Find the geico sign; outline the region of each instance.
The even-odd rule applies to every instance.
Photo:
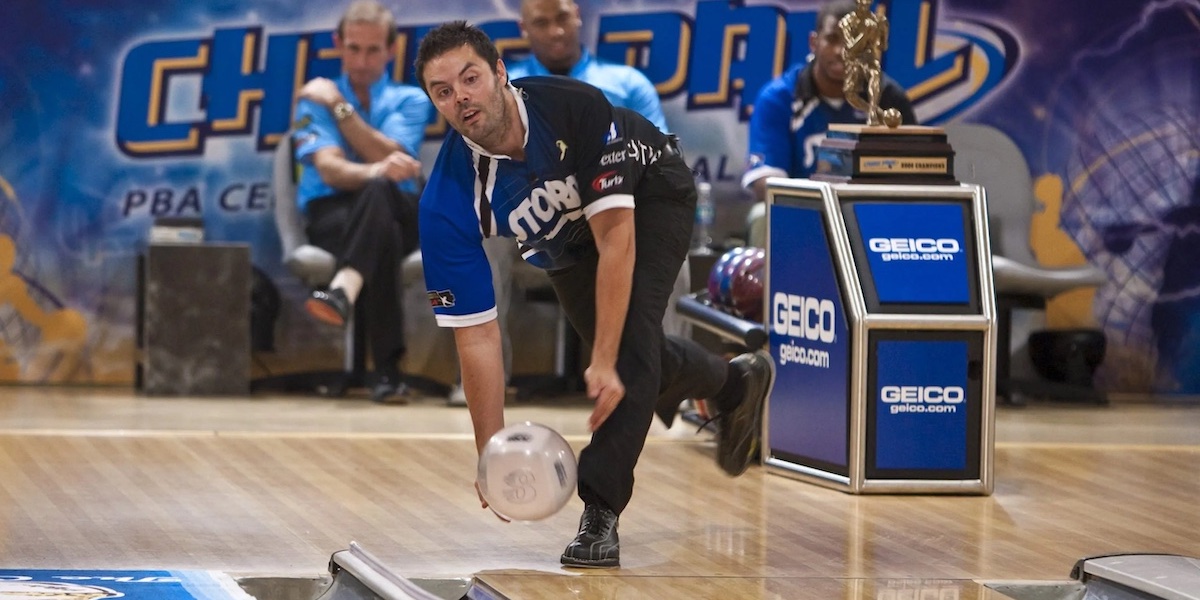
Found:
[[[830,343],[835,341],[835,309],[833,301],[778,292],[773,295],[773,330],[776,334]]]
[[[868,243],[869,247],[872,251],[882,253],[905,252],[936,253],[952,254],[960,252],[960,245],[958,240],[950,238],[871,238]]]
[[[900,403],[954,404],[962,403],[965,398],[964,388],[957,386],[884,386],[881,390],[880,398],[882,402],[891,404]]]

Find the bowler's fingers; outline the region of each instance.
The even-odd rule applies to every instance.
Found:
[[[596,397],[595,407],[589,418],[589,429],[594,432],[605,422],[614,411],[624,396],[624,388],[619,382],[611,383],[600,389]]]
[[[508,523],[511,519],[506,518],[491,508],[483,495],[479,484],[477,480],[474,484],[477,494],[481,503],[481,508],[490,509],[495,516],[502,521]]]

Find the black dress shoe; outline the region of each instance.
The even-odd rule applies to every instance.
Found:
[[[394,369],[379,375],[371,391],[370,396],[371,401],[383,404],[406,404],[408,400],[406,396],[408,390],[407,385],[403,383],[400,373]]]
[[[595,568],[612,568],[619,567],[619,540],[617,529],[619,517],[612,511],[595,504],[587,504],[582,514],[576,538],[567,546],[560,559],[561,564],[572,567]]]
[[[719,423],[717,457],[719,465],[728,475],[737,476],[745,472],[760,451],[763,406],[770,389],[773,377],[773,365],[769,359],[759,353],[746,353],[734,358],[729,364],[729,377],[733,378],[714,399],[717,408],[720,412],[717,417]]]
[[[305,308],[309,314],[318,320],[334,326],[344,326],[349,316],[351,309],[351,304],[341,288],[334,288],[327,290],[314,290],[305,304]]]

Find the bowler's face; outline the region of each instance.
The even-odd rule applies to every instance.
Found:
[[[507,93],[504,87],[507,77],[503,62],[498,62],[496,74],[492,72],[491,67],[467,44],[447,52],[427,62],[424,73],[428,93],[438,111],[456,131],[486,147],[498,140],[505,128],[506,113],[503,94]]]

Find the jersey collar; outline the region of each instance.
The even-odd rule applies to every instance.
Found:
[[[797,75],[794,91],[794,97],[798,100],[805,102],[817,96],[817,91],[813,71],[815,61],[809,61]]]
[[[513,85],[510,81],[506,86],[507,90],[514,96],[524,131],[523,147],[527,147],[529,135],[529,123],[527,109],[524,99],[524,92]],[[511,160],[511,156],[505,155],[493,154],[482,147],[463,134],[463,139],[473,152],[486,156],[498,159],[507,159]]]
[[[343,97],[354,106],[356,110],[362,112],[363,108],[356,94],[352,88],[350,83],[348,74],[342,73],[336,80],[337,85],[342,93]],[[368,90],[373,104],[374,99],[378,98],[389,82],[389,74],[385,71],[376,81],[369,86]]]

